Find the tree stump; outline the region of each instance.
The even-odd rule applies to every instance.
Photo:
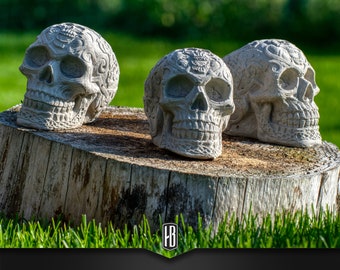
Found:
[[[223,154],[215,160],[195,160],[183,157],[157,147],[151,142],[148,123],[142,109],[123,107],[108,107],[95,122],[76,129],[57,132],[35,130],[18,127],[15,121],[20,105],[0,113],[0,211],[8,215],[21,214],[25,219],[38,218],[50,218],[62,215],[67,220],[79,223],[83,214],[89,219],[94,219],[104,225],[111,221],[115,227],[120,228],[127,224],[131,226],[139,223],[145,214],[153,231],[158,229],[160,219],[164,222],[173,222],[176,215],[182,214],[186,222],[195,227],[199,212],[204,226],[212,224],[215,228],[228,212],[240,218],[250,211],[261,216],[283,211],[314,210],[327,209],[336,211],[339,180],[340,156],[339,149],[334,145],[325,141],[319,146],[311,148],[296,148],[265,144],[255,140],[223,135]]]

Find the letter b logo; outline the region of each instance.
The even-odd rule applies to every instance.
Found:
[[[178,246],[178,228],[177,224],[171,223],[164,223],[162,226],[162,240],[163,248],[167,250],[172,250],[177,248]]]

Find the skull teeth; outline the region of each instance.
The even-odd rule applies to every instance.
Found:
[[[204,131],[193,130],[177,129],[173,129],[172,132],[172,136],[179,139],[197,140],[204,141],[217,140],[220,138],[219,133],[210,132]]]
[[[72,115],[73,108],[71,107],[55,107],[45,103],[25,98],[23,105],[24,109],[27,110],[33,111],[37,111],[41,113],[46,113],[52,117],[54,121],[68,121],[69,116]]]
[[[302,128],[317,127],[319,122],[319,115],[318,110],[314,109],[313,110],[307,111],[286,112],[282,113],[278,116],[272,122],[276,123],[277,125],[284,126],[292,128]]]
[[[40,128],[49,130],[70,128],[74,126],[79,125],[80,120],[78,114],[74,113],[75,101],[65,101],[59,98],[51,96],[40,91],[32,90],[28,90],[25,95],[22,107],[19,113],[17,118],[17,122],[29,126],[36,128]]]
[[[37,90],[28,89],[25,95],[25,99],[27,103],[31,103],[26,106],[32,106],[36,105],[35,102],[40,102],[38,103],[43,104],[55,107],[60,107],[67,108],[69,109],[74,107],[76,102],[72,101],[66,101],[60,98],[51,95],[41,91]]]
[[[52,114],[56,113],[57,114],[66,114],[73,110],[73,107],[71,103],[68,104],[68,106],[60,107],[62,106],[56,106],[43,102],[35,100],[32,100],[26,97],[25,98],[23,104],[25,107],[29,107],[31,109],[39,111],[48,112],[52,113]],[[74,101],[73,104],[74,106]]]
[[[202,140],[204,141],[209,140],[218,140],[219,138],[220,128],[214,123],[210,123],[202,121],[184,120],[186,121],[177,121],[173,124],[172,131],[172,135],[177,138],[181,139]]]
[[[221,117],[221,112],[217,110],[214,110],[209,113],[203,112],[192,113],[192,114],[188,116],[188,112],[186,111],[184,111],[176,112],[175,119],[174,117],[173,122],[175,125],[184,122],[190,122],[195,123],[193,122],[204,123],[215,123],[216,121],[216,119],[220,119]]]
[[[185,120],[187,121],[182,121],[174,123],[173,128],[181,130],[181,129],[188,130],[196,130],[204,132],[206,131],[211,132],[219,132],[220,130],[219,126],[212,122],[195,121],[189,120]]]
[[[321,137],[318,124],[319,120],[319,113],[317,108],[305,105],[290,105],[296,110],[286,111],[272,111],[269,109],[272,105],[267,104],[262,107],[262,117],[259,118],[259,123],[260,127],[258,131],[258,135],[259,139],[270,142],[278,143],[293,146],[304,146],[302,147],[313,145],[321,141]],[[271,119],[270,115],[274,116]]]
[[[32,109],[40,111],[51,111],[53,107],[49,104],[42,102],[37,101],[29,99],[30,98],[25,98],[23,104],[24,106],[29,107]]]

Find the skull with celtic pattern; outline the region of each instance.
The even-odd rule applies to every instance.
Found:
[[[27,87],[22,106],[17,116],[17,125],[44,130],[57,130],[75,128],[83,124],[92,122],[112,100],[118,88],[119,66],[111,47],[105,39],[93,30],[81,25],[72,23],[61,23],[49,27],[42,31],[35,42],[27,48],[23,62],[19,69],[27,78]]]
[[[318,124],[319,114],[314,98],[320,92],[315,80],[315,72],[301,50],[288,41],[276,39],[267,40],[256,40],[227,55],[223,59],[230,69],[234,80],[234,92],[235,112],[231,117],[227,128],[225,132],[230,135],[241,136],[256,138],[264,142],[297,147],[309,147],[321,143],[321,137]]]
[[[226,127],[230,116],[234,109],[233,96],[233,86],[231,73],[221,58],[207,50],[196,48],[186,48],[173,51],[160,60],[151,71],[145,83],[144,100],[144,109],[149,121],[151,137],[155,145],[183,156],[200,159],[214,159],[222,153],[222,132]]]

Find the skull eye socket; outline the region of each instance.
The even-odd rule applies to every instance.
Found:
[[[286,69],[280,76],[279,81],[279,85],[282,89],[287,90],[292,90],[297,87],[298,81],[299,73],[296,69],[292,68],[288,68],[290,69]]]
[[[229,97],[231,90],[230,86],[224,81],[220,79],[212,79],[207,83],[205,88],[206,92],[207,96],[208,94],[209,99],[215,102],[221,102],[226,101]]]
[[[73,56],[65,56],[67,57],[63,58],[60,64],[60,69],[63,74],[67,77],[72,78],[77,78],[81,77],[85,74],[86,68],[85,64],[79,59]]]
[[[183,75],[179,75],[170,79],[165,88],[165,93],[167,97],[174,98],[183,98],[187,96],[190,93],[194,86],[194,83],[187,77]]]
[[[315,76],[315,74],[313,70],[309,68],[308,68],[306,73],[304,77],[305,77],[305,79],[311,83],[314,88],[316,87]]]
[[[25,60],[26,64],[34,68],[36,68],[40,67],[44,65],[50,60],[50,56],[48,51],[45,47],[39,46],[31,48],[27,51]]]

